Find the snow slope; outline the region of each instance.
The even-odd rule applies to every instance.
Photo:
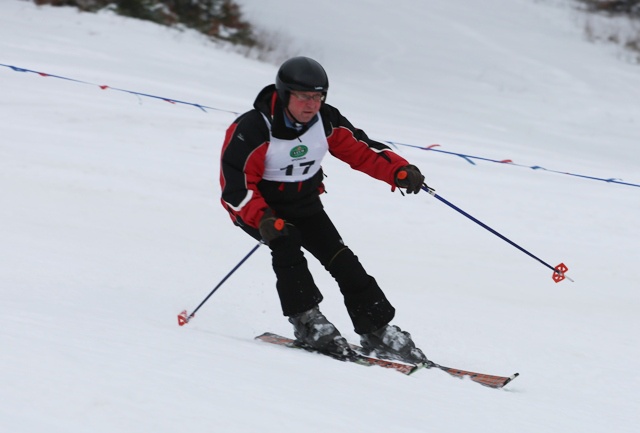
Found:
[[[224,132],[235,114],[192,107],[0,67],[0,314],[0,432],[242,432],[303,430],[310,432],[392,431],[397,432],[631,432],[637,430],[640,376],[637,370],[640,297],[638,292],[639,188],[478,160],[475,165],[455,156],[405,147],[396,149],[425,172],[427,181],[441,195],[552,265],[565,261],[575,282],[553,283],[550,270],[426,194],[405,197],[330,157],[323,163],[328,179],[325,206],[347,242],[382,286],[398,311],[395,323],[409,331],[431,359],[444,365],[496,374],[522,373],[507,389],[496,391],[431,370],[407,377],[379,368],[368,368],[254,342],[253,337],[266,330],[291,335],[290,324],[281,316],[266,246],[259,249],[183,329],[177,326],[176,313],[194,308],[255,243],[232,225],[219,203],[218,157]],[[294,49],[322,61],[330,76],[329,101],[374,138],[424,146],[440,144],[444,150],[640,184],[640,75],[638,67],[619,61],[613,48],[586,43],[574,12],[566,1],[488,0],[480,7],[461,0],[408,1],[346,0],[334,8],[306,0],[242,1],[248,17],[276,33],[290,35]],[[248,110],[257,92],[274,78],[277,67],[241,57],[198,36],[108,14],[84,14],[68,8],[37,7],[20,0],[0,1],[0,63],[237,112]],[[326,296],[321,308],[351,341],[356,341],[334,281],[311,259],[315,278]]]

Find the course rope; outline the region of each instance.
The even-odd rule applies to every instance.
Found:
[[[72,78],[28,69],[10,65],[0,64],[0,66],[8,68],[16,72],[31,73],[44,77],[56,78],[82,84],[96,86],[103,90],[109,89],[115,91],[122,92],[142,97],[151,98],[165,101],[174,104],[180,104],[192,106],[198,108],[207,113],[207,109],[222,112],[230,113],[238,116],[240,113],[229,110],[213,107],[203,105],[154,95],[110,86],[108,85],[102,85]]]
[[[400,146],[435,152],[460,157],[472,165],[476,165],[475,161],[480,161],[503,164],[560,174],[591,180],[634,187],[640,187],[640,184],[625,182],[617,178],[605,178],[550,169],[545,168],[537,165],[531,166],[515,163],[510,159],[497,160],[489,158],[436,149],[440,144],[434,144],[427,146],[421,146],[390,141],[385,142],[395,147]],[[42,77],[47,77],[60,79],[82,84],[96,86],[103,90],[110,90],[127,93],[132,95],[160,100],[168,102],[172,104],[180,104],[195,107],[205,112],[208,110],[229,113],[239,117],[240,113],[230,110],[159,96],[110,86],[102,84],[102,85],[72,78],[0,63],[0,66],[10,69],[16,72],[35,74]]]
[[[477,160],[514,166],[544,171],[592,180],[618,184],[627,186],[640,187],[640,184],[625,182],[617,178],[603,178],[592,176],[544,168],[538,165],[530,166],[527,165],[514,163],[511,159],[497,160],[484,157],[476,156],[437,149],[435,148],[441,146],[438,144],[433,144],[429,146],[420,146],[403,143],[399,143],[391,141],[386,141],[389,145],[410,147],[422,150],[431,151],[460,157],[472,165],[477,165],[473,160]]]

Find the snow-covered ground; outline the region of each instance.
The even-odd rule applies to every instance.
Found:
[[[431,359],[444,365],[496,374],[522,373],[518,379],[499,392],[436,371],[423,371],[409,378],[383,368],[367,368],[255,342],[252,337],[267,330],[291,336],[290,324],[281,316],[267,247],[262,247],[234,274],[185,327],[178,327],[176,317],[183,308],[191,311],[256,243],[233,226],[219,203],[218,162],[223,133],[235,114],[197,108],[0,67],[0,315],[0,432],[213,432],[303,431],[312,432],[636,432],[639,421],[640,295],[640,188],[490,162],[471,164],[460,157],[403,146],[397,150],[420,168],[440,195],[551,264],[566,263],[575,282],[554,283],[548,269],[425,193],[406,198],[329,156],[323,165],[327,174],[325,205],[348,244],[377,279],[398,311],[395,323],[409,331]],[[329,101],[374,138],[422,146],[441,144],[438,149],[640,184],[640,68],[619,60],[616,48],[588,43],[567,1],[487,0],[480,6],[464,0],[343,0],[336,7],[310,0],[242,0],[247,16],[275,33],[291,36],[291,48],[322,61],[330,75]],[[36,7],[28,1],[0,1],[0,63],[237,112],[249,109],[257,92],[274,79],[277,66],[243,58],[196,35],[104,13],[93,15],[66,8]],[[357,341],[333,280],[311,259],[315,277],[326,296],[321,308],[351,341]]]

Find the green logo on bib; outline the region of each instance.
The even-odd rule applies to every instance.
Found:
[[[294,158],[298,158],[303,156],[307,154],[309,150],[307,146],[301,144],[291,149],[290,154],[290,156]]]

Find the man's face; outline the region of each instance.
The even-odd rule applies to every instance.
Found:
[[[320,109],[324,97],[322,93],[318,92],[310,92],[292,91],[290,94],[288,109],[292,116],[298,121],[302,123],[306,123],[313,119]]]

